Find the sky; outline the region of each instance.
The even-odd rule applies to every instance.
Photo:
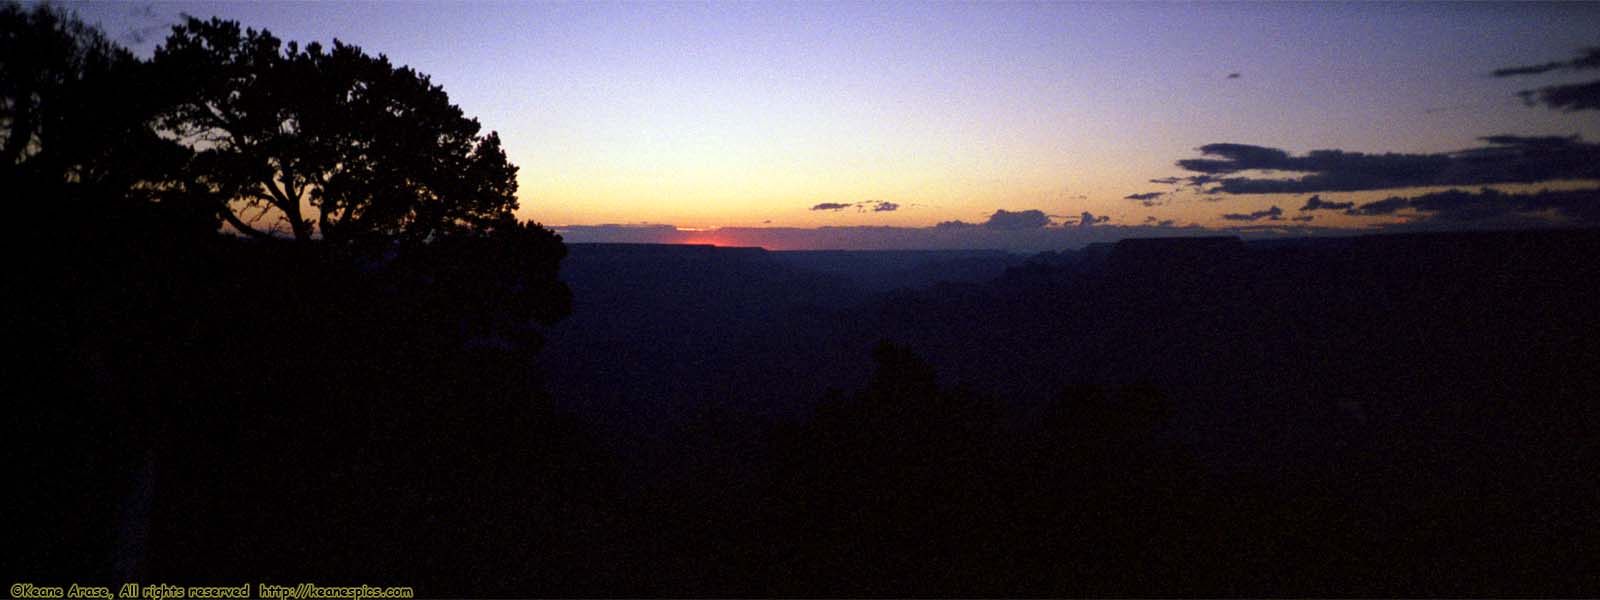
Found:
[[[1359,207],[1385,199],[1491,186],[1508,193],[1594,188],[1594,168],[1540,171],[1547,179],[1439,176],[1268,193],[1221,191],[1196,175],[1265,178],[1285,162],[1253,162],[1222,143],[1281,150],[1297,164],[1288,176],[1350,177],[1307,156],[1313,150],[1424,156],[1497,146],[1485,136],[1575,136],[1579,164],[1600,138],[1600,110],[1565,111],[1525,104],[1518,91],[1595,79],[1597,71],[1563,70],[1518,77],[1491,77],[1495,69],[1570,60],[1600,40],[1600,3],[1433,3],[703,2],[69,2],[61,3],[139,54],[148,56],[182,14],[229,19],[299,42],[342,40],[431,76],[465,112],[500,134],[519,175],[519,216],[550,225],[574,241],[672,241],[798,247],[1008,247],[1046,249],[1098,227],[1122,227],[1128,235],[1205,228],[1323,233],[1442,221],[1425,200],[1388,213]],[[1580,224],[1594,213],[1558,203],[1541,215]],[[1195,171],[1177,164],[1194,159],[1236,160],[1232,170]],[[1312,194],[1335,208],[1303,210]]]

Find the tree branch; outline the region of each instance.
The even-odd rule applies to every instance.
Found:
[[[273,202],[284,214],[296,239],[302,241],[310,239],[310,232],[305,221],[301,217],[298,198],[291,198],[274,177],[265,178],[261,183],[273,197]]]
[[[319,228],[325,241],[333,237],[331,234],[334,228],[329,209],[326,203],[326,199],[324,199],[322,204],[317,205]]]
[[[3,149],[0,153],[0,164],[9,167],[14,166],[22,160],[25,150],[33,136],[33,125],[30,112],[27,107],[17,108],[12,118],[9,134]],[[16,103],[20,106],[26,103],[26,100],[20,100]]]
[[[234,214],[231,208],[224,206],[220,212],[224,220],[231,226],[242,233],[260,239],[270,238],[272,234],[257,230],[242,221],[238,216]]]

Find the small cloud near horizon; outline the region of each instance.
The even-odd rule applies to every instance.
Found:
[[[990,229],[1010,231],[1017,230],[1042,228],[1050,225],[1051,220],[1043,211],[1035,209],[1013,212],[998,208],[982,226]]]
[[[1262,220],[1276,221],[1281,220],[1283,212],[1278,206],[1273,206],[1267,209],[1246,214],[1240,213],[1234,213],[1224,214],[1220,217],[1225,220],[1251,222]]]
[[[1321,199],[1320,195],[1312,195],[1302,207],[1297,210],[1302,212],[1320,210],[1343,210],[1352,208],[1356,204],[1353,202],[1337,202],[1325,201]]]
[[[853,206],[853,204],[837,203],[827,202],[814,205],[808,210],[815,211],[838,211]]]
[[[1088,227],[1108,223],[1111,217],[1107,216],[1097,216],[1088,211],[1083,211],[1076,221],[1077,227]]]
[[[855,208],[859,212],[893,212],[901,208],[901,204],[888,201],[869,201],[850,203],[825,202],[813,205],[809,210],[814,211],[830,211],[837,212],[849,208]]]
[[[1171,227],[1175,224],[1175,220],[1160,220],[1153,216],[1149,216],[1144,220],[1143,224],[1149,226],[1164,227]]]
[[[1161,204],[1158,200],[1167,194],[1163,192],[1149,192],[1145,193],[1137,193],[1124,196],[1124,200],[1130,200],[1139,202],[1146,207],[1153,207]]]

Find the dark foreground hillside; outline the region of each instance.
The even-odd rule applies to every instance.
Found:
[[[1600,303],[1592,298],[1600,231],[1546,231],[1255,242],[1232,239],[1138,240],[997,262],[1000,276],[883,293],[850,281],[833,255],[802,264],[743,248],[576,247],[562,265],[573,301],[510,315],[521,286],[482,279],[514,257],[475,247],[412,256],[148,235],[73,244],[79,251],[22,269],[33,333],[12,352],[13,378],[26,378],[11,434],[19,493],[4,573],[14,581],[300,582],[415,586],[420,595],[1025,595],[1029,596],[1594,595],[1600,587],[1592,557],[1599,553]],[[552,269],[561,252],[545,247],[536,269]]]
[[[654,443],[674,448],[686,442],[668,436],[709,407],[749,414],[794,416],[796,407],[814,403],[827,389],[864,379],[871,366],[864,353],[871,344],[843,344],[833,337],[837,314],[864,304],[885,290],[925,287],[941,281],[984,282],[1000,276],[1024,257],[995,251],[862,251],[772,252],[757,248],[638,244],[569,244],[561,278],[573,289],[574,313],[547,331],[550,343],[539,359],[555,400],[605,424],[606,433],[631,439],[616,442],[617,450],[633,457],[645,476],[659,470],[642,465],[681,454],[669,449],[646,449]],[[798,350],[776,359],[750,351],[774,343]],[[751,389],[782,392],[782,398],[757,400],[743,396]],[[852,371],[827,377],[813,368],[844,364]],[[791,374],[783,390],[773,390],[769,385],[781,373]]]
[[[1600,238],[1594,231],[1543,231],[1242,242],[1234,238],[1141,240],[1040,255],[986,283],[950,283],[893,292],[850,305],[822,300],[827,281],[745,262],[737,292],[708,275],[655,270],[642,279],[678,281],[684,312],[667,311],[659,324],[687,324],[703,334],[659,339],[633,328],[622,347],[657,348],[683,338],[690,344],[652,359],[613,362],[617,368],[649,371],[654,360],[674,365],[670,382],[594,404],[652,415],[643,423],[591,413],[651,483],[642,505],[657,504],[660,520],[643,527],[669,557],[676,591],[869,593],[1272,594],[1499,594],[1593,590],[1596,576],[1578,564],[1596,541],[1595,430],[1600,409],[1600,305],[1589,295]],[[690,308],[732,298],[768,309],[743,321]],[[663,297],[646,293],[638,304],[611,305],[624,323],[650,322]],[[632,286],[628,277],[595,285]]]

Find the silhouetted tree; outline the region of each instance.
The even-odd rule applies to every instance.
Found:
[[[456,340],[468,346],[515,347],[535,351],[543,341],[536,327],[552,325],[571,312],[571,291],[558,279],[560,263],[567,251],[560,236],[534,222],[519,222],[508,214],[478,231],[452,234],[426,242],[410,240],[400,245],[394,270],[408,278],[403,283],[416,303],[412,321],[426,320],[451,328],[438,339]]]
[[[149,342],[168,337],[193,310],[192,298],[193,237],[172,233],[216,230],[205,214],[186,211],[179,175],[190,151],[160,137],[149,127],[161,100],[145,82],[146,65],[65,10],[45,4],[25,8],[15,2],[0,2],[0,190],[7,202],[7,247],[16,258],[5,272],[7,296],[14,306],[0,324],[9,334],[5,362],[30,391],[15,390],[14,423],[4,436],[16,444],[12,462],[26,480],[51,480],[17,507],[13,521],[19,545],[35,549],[5,563],[5,571],[52,575],[77,570],[92,575],[105,572],[113,542],[114,507],[126,486],[128,468],[142,457],[135,432],[147,423],[142,382],[171,381],[148,368],[171,363],[173,346]],[[84,493],[92,481],[105,483],[92,493]]]
[[[0,556],[0,570],[36,577],[235,579],[250,573],[411,581],[432,593],[583,589],[603,580],[588,555],[605,478],[603,458],[578,425],[554,410],[537,374],[538,325],[554,323],[570,311],[570,294],[557,276],[565,248],[553,231],[513,217],[515,174],[493,134],[485,136],[425,78],[349,47],[281,51],[275,39],[218,21],[180,26],[155,63],[142,62],[60,9],[0,3],[0,188],[29,214],[15,226],[30,259],[7,271],[9,295],[25,301],[7,315],[8,363],[31,387],[4,436],[18,445],[13,462],[24,480],[43,482],[13,511],[17,552]],[[291,212],[302,200],[322,213],[295,217],[295,237],[378,243],[256,243],[216,234],[223,218],[263,235],[231,209],[248,205]],[[206,440],[206,452],[195,452],[178,439]],[[177,226],[203,235],[167,235]]]
[[[175,28],[152,62],[179,97],[161,121],[199,153],[193,167],[210,189],[226,199],[219,214],[234,229],[251,236],[270,236],[277,224],[285,223],[298,241],[319,233],[324,239],[345,240],[370,234],[428,239],[454,231],[480,229],[515,210],[516,167],[509,163],[496,133],[481,135],[479,122],[466,116],[429,77],[335,40],[333,46],[285,44],[266,30],[242,29],[237,22],[191,18]],[[265,229],[258,223],[269,215],[277,218]]]
[[[162,101],[156,88],[147,84],[148,66],[72,14],[44,3],[27,10],[16,3],[0,3],[0,174],[0,188],[29,200],[28,211],[55,210],[40,220],[72,222],[126,212],[125,208],[148,208],[152,201],[166,202],[165,208],[181,207],[186,199],[175,179],[190,151],[157,135],[150,125]],[[76,206],[73,201],[90,202],[89,206]]]

